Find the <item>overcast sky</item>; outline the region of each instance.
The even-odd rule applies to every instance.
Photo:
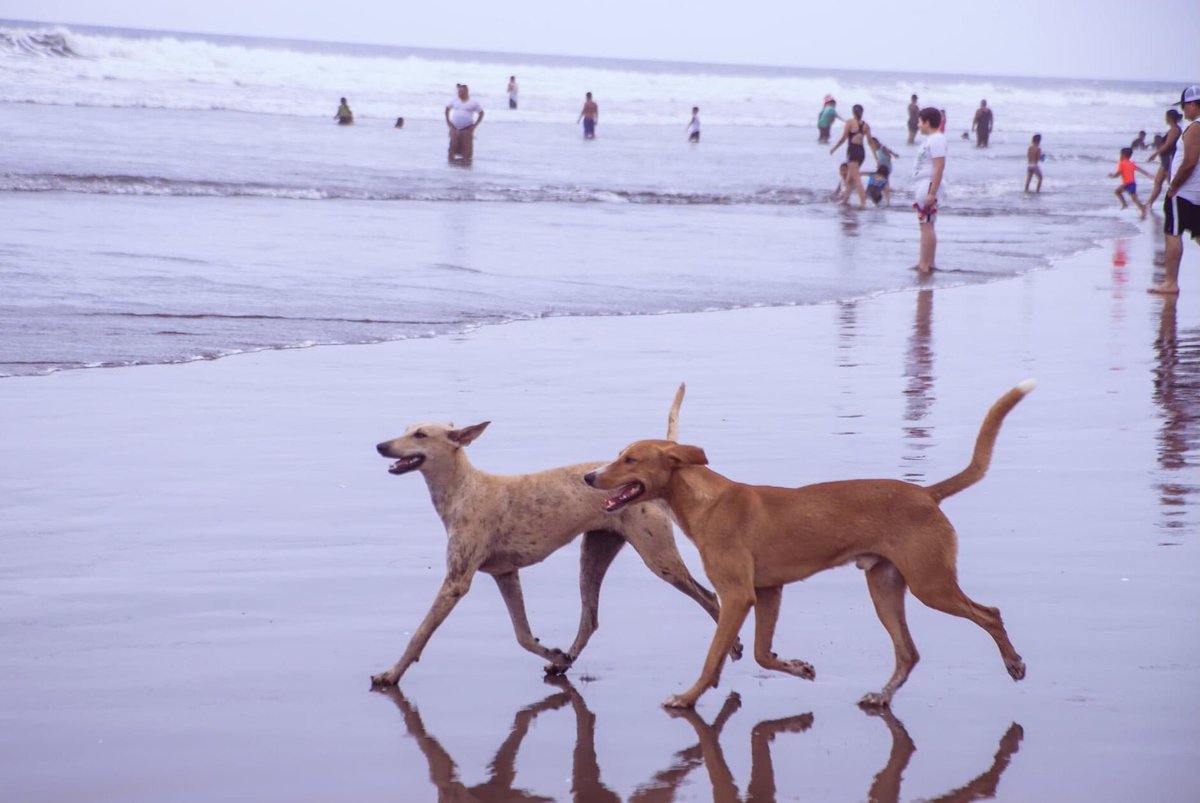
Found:
[[[0,18],[184,31],[490,51],[769,65],[1004,75],[1028,75],[1200,82],[1200,0],[1021,0],[917,2],[873,1],[813,3],[793,0],[601,0],[593,4],[556,0],[343,0],[320,2],[293,0],[0,0]]]

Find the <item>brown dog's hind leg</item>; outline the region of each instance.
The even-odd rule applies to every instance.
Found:
[[[581,614],[578,632],[569,651],[569,657],[572,662],[579,656],[598,627],[598,603],[601,585],[606,574],[614,559],[626,542],[620,534],[605,530],[587,531],[583,536],[580,560],[580,580]]]
[[[865,709],[887,708],[894,693],[906,680],[920,657],[907,626],[905,612],[906,581],[895,566],[886,560],[880,559],[865,571],[868,586],[877,615],[893,641],[895,653],[895,668],[892,677],[880,691],[867,693],[858,704]]]
[[[915,596],[928,607],[973,621],[991,635],[997,644],[1008,672],[1013,679],[1019,681],[1025,677],[1026,670],[1024,662],[1009,640],[998,609],[982,605],[970,599],[959,587],[953,566],[938,566],[934,572],[926,565],[910,571],[907,566],[900,566],[901,570]]]
[[[782,586],[756,588],[755,617],[755,659],[762,667],[809,680],[815,679],[815,671],[811,664],[797,659],[780,659],[772,650],[773,637],[781,607]]]

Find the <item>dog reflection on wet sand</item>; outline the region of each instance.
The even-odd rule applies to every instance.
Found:
[[[741,704],[739,695],[735,692],[729,694],[712,724],[708,724],[692,709],[668,709],[669,715],[688,722],[696,732],[698,744],[677,753],[672,766],[656,775],[653,781],[637,789],[630,799],[630,803],[664,803],[675,800],[676,792],[688,773],[701,763],[696,754],[701,754],[713,788],[713,803],[743,803],[732,773],[725,759],[720,741],[721,729]],[[778,735],[785,733],[804,733],[813,727],[814,718],[811,712],[797,716],[760,721],[751,731],[751,768],[745,803],[775,803],[777,792],[771,745]],[[893,803],[900,800],[901,780],[916,747],[900,720],[887,708],[869,710],[866,714],[883,719],[893,737],[887,765],[874,776],[867,798],[870,803]],[[1014,722],[1001,738],[991,766],[968,783],[929,801],[929,803],[966,803],[994,798],[1002,775],[1023,738],[1023,728]]]
[[[542,700],[517,710],[510,731],[488,764],[489,779],[472,787],[461,783],[458,765],[435,737],[429,734],[416,706],[395,686],[383,691],[400,710],[406,730],[415,741],[428,763],[430,783],[438,790],[438,801],[492,803],[549,803],[555,799],[516,787],[516,761],[524,739],[539,715],[570,706],[575,716],[576,735],[572,757],[571,780],[572,799],[578,803],[619,803],[621,798],[602,781],[595,746],[596,717],[580,694],[566,677],[548,677],[545,681],[556,689]],[[730,693],[710,725],[692,709],[670,709],[669,714],[690,724],[696,733],[697,743],[674,754],[671,764],[634,790],[628,803],[669,803],[676,800],[687,777],[704,764],[712,786],[714,803],[764,803],[778,799],[772,745],[781,734],[802,734],[814,727],[813,713],[761,721],[752,728],[750,736],[751,765],[746,797],[742,799],[720,743],[723,727],[742,705],[738,693]],[[889,709],[877,709],[867,713],[884,721],[893,739],[887,763],[873,778],[867,798],[872,803],[900,801],[901,780],[917,747],[902,724]],[[1002,737],[991,765],[970,782],[932,800],[931,803],[967,803],[995,797],[1001,777],[1022,742],[1023,728],[1014,722]],[[781,794],[792,794],[795,790],[783,789]],[[405,794],[417,792],[410,786]]]

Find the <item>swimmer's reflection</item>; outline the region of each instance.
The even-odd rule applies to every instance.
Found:
[[[1189,526],[1184,517],[1189,497],[1197,492],[1193,471],[1188,473],[1200,441],[1200,330],[1190,329],[1177,333],[1177,297],[1164,295],[1155,345],[1156,360],[1153,372],[1153,398],[1161,409],[1161,424],[1158,434],[1158,460],[1160,468],[1167,473],[1158,487],[1165,516],[1164,526],[1173,530]]]
[[[670,710],[670,715],[686,720],[696,732],[699,743],[676,754],[674,763],[667,769],[657,774],[653,781],[639,788],[630,799],[630,803],[666,803],[675,799],[675,793],[686,776],[702,762],[706,765],[713,791],[714,803],[774,803],[777,794],[771,744],[780,733],[803,733],[812,727],[814,720],[812,713],[760,722],[751,731],[751,768],[746,797],[742,798],[724,756],[720,741],[721,729],[740,705],[740,697],[732,692],[711,724],[705,723],[694,710]],[[868,795],[870,803],[890,803],[900,800],[901,780],[916,747],[903,725],[889,709],[868,712],[884,721],[892,737],[892,745],[887,763],[874,777]],[[998,749],[990,766],[970,782],[934,799],[930,803],[966,803],[994,798],[1000,779],[1023,738],[1023,728],[1014,722],[1001,738]]]
[[[489,778],[486,782],[468,787],[460,781],[457,765],[436,738],[428,734],[418,711],[396,686],[383,690],[401,712],[408,732],[416,741],[428,764],[430,779],[438,791],[438,801],[461,803],[472,801],[479,803],[551,803],[552,798],[537,795],[515,787],[517,755],[531,725],[540,714],[570,705],[576,716],[576,739],[573,753],[572,790],[574,800],[589,803],[620,803],[620,798],[601,781],[594,743],[595,717],[573,685],[564,676],[545,679],[559,690],[540,701],[520,709],[515,715],[509,735],[497,750],[489,768]]]
[[[924,289],[916,294],[915,316],[906,351],[905,376],[907,381],[905,391],[904,431],[911,453],[902,459],[914,464],[904,475],[905,479],[912,482],[924,481],[924,473],[920,464],[924,459],[924,452],[931,444],[931,428],[923,423],[930,412],[934,401],[934,353],[932,345],[933,289]]]

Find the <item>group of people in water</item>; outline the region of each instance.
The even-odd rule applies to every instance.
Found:
[[[1195,169],[1200,143],[1190,149],[1186,144],[1184,162],[1172,181],[1172,168],[1177,146],[1184,140],[1181,119],[1195,120],[1200,110],[1200,87],[1186,88],[1178,105],[1165,113],[1167,132],[1155,136],[1152,144],[1147,144],[1145,130],[1127,147],[1121,149],[1116,171],[1109,176],[1121,179],[1115,193],[1123,208],[1127,208],[1126,194],[1145,217],[1166,184],[1167,280],[1155,292],[1176,293],[1182,231],[1192,231],[1194,240],[1200,229],[1199,197],[1193,202],[1188,193],[1200,196],[1200,170]],[[844,122],[842,134],[829,150],[832,155],[845,145],[845,160],[839,167],[839,180],[831,199],[847,204],[856,196],[859,208],[865,208],[868,197],[875,205],[891,202],[890,178],[897,153],[872,135],[861,105],[852,106],[852,116],[844,119],[838,114],[835,98],[826,94],[817,122],[819,143],[829,144],[834,121]],[[934,225],[941,193],[947,152],[945,109],[920,106],[914,93],[907,110],[908,144],[916,144],[917,133],[924,136],[914,164],[915,187],[912,204],[920,226],[921,244],[917,270],[923,272],[934,270],[937,240]],[[451,164],[472,164],[474,132],[486,116],[479,102],[471,98],[468,85],[459,83],[444,113],[449,138],[448,159]],[[1025,193],[1036,178],[1035,192],[1040,192],[1043,179],[1041,164],[1046,158],[1041,146],[1042,134],[1034,134],[1027,150]],[[982,99],[972,122],[977,148],[988,148],[994,124],[994,112]],[[585,139],[595,139],[600,107],[589,90],[577,119]],[[686,127],[687,142],[700,142],[699,107],[694,107]],[[1137,195],[1136,176],[1139,172],[1153,180],[1153,190],[1144,204]],[[354,116],[344,96],[334,116],[339,125],[354,124]],[[518,108],[519,90],[515,76],[509,77],[506,94],[510,111]],[[1154,174],[1132,161],[1135,150],[1151,150],[1146,162],[1159,162]],[[864,186],[862,178],[868,148],[876,163]],[[1184,201],[1183,212],[1173,212],[1176,196]],[[404,118],[398,117],[393,127],[403,128]],[[1172,249],[1172,229],[1180,243]],[[1200,130],[1188,135],[1200,140]],[[969,132],[963,131],[962,139],[970,139]]]

